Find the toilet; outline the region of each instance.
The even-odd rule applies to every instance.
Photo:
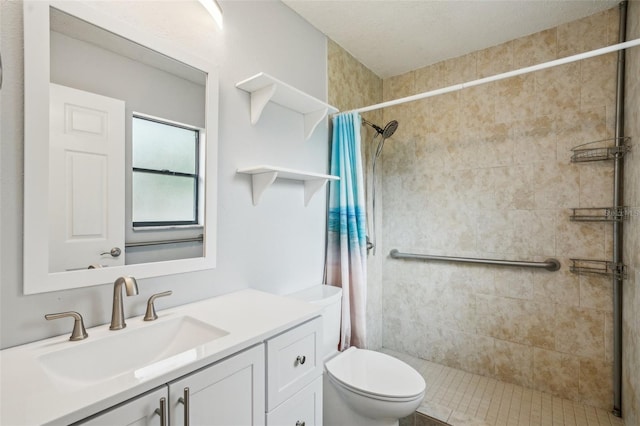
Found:
[[[337,348],[339,342],[342,288],[324,285],[318,285],[290,295],[292,297],[322,306],[323,334],[322,354],[324,363],[323,382],[323,424],[329,426],[397,426],[400,418],[407,416],[414,412],[422,402],[425,392],[425,381],[417,371],[404,362],[385,354],[369,350],[352,347],[340,353]]]

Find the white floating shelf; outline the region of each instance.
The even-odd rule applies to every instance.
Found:
[[[259,120],[262,113],[267,103],[272,102],[280,105],[304,115],[305,140],[307,141],[319,123],[330,113],[337,113],[338,109],[265,73],[259,73],[252,77],[237,83],[236,87],[251,94],[251,123],[256,124]]]
[[[305,206],[307,206],[312,197],[330,180],[339,180],[340,178],[336,176],[320,174],[266,165],[262,165],[243,169],[238,169],[236,173],[248,174],[252,175],[252,180],[253,204],[257,205],[262,194],[277,178],[304,181],[304,190]]]

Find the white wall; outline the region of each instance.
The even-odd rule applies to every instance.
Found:
[[[172,73],[99,47],[94,44],[53,31],[50,34],[50,47],[51,57],[50,82],[126,101],[127,117],[133,112],[146,114],[194,126],[204,127],[205,123],[204,111],[205,95],[204,85],[195,83]]]
[[[261,164],[269,164],[324,173],[328,170],[328,136],[326,124],[320,125],[310,140],[304,141],[301,115],[272,104],[267,106],[259,123],[252,127],[249,121],[249,95],[235,88],[235,83],[262,71],[270,74],[321,99],[326,99],[326,38],[278,1],[222,1],[226,27],[220,31],[197,1],[175,2],[94,2],[93,6],[158,36],[167,38],[219,65],[220,75],[220,116],[218,182],[218,267],[214,270],[139,280],[140,296],[125,299],[126,316],[142,315],[148,295],[171,288],[175,294],[158,302],[159,314],[165,308],[249,287],[281,294],[321,282],[323,269],[325,224],[325,190],[319,192],[305,209],[302,187],[298,182],[279,181],[266,192],[258,206],[252,206],[250,177],[234,173],[237,168]],[[23,79],[22,2],[0,2],[1,31],[0,36],[5,81],[1,92],[0,207],[1,280],[0,347],[4,348],[68,332],[72,325],[65,322],[46,322],[42,316],[46,313],[77,309],[83,315],[88,327],[106,323],[110,318],[112,287],[108,285],[28,296],[22,295]]]

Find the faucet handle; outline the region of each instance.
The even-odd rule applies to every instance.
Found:
[[[154,302],[156,298],[161,297],[172,295],[172,291],[166,291],[164,292],[155,294],[151,296],[148,300],[146,313],[143,319],[145,321],[152,321],[158,318],[155,309]]]
[[[82,316],[78,312],[72,311],[58,313],[48,314],[43,317],[48,320],[53,320],[66,317],[74,317],[74,325],[72,333],[69,340],[74,341],[82,340],[88,337],[84,324]]]

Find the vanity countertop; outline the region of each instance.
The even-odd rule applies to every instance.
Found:
[[[127,329],[110,332],[107,324],[88,329],[89,338],[76,342],[70,342],[67,334],[15,347],[0,351],[1,390],[0,395],[0,425],[69,424],[129,399],[259,343],[296,325],[319,315],[321,310],[317,306],[289,298],[248,289],[177,307],[158,311],[158,321],[144,322],[141,316],[127,319]],[[229,333],[215,340],[197,347],[185,361],[173,356],[173,363],[165,364],[155,373],[140,375],[133,371],[93,383],[77,382],[55,378],[42,365],[40,360],[42,356],[77,345],[87,344],[96,339],[107,339],[117,333],[125,333],[159,325],[164,321],[170,321],[185,315]],[[95,364],[94,369],[100,369],[101,365]]]

